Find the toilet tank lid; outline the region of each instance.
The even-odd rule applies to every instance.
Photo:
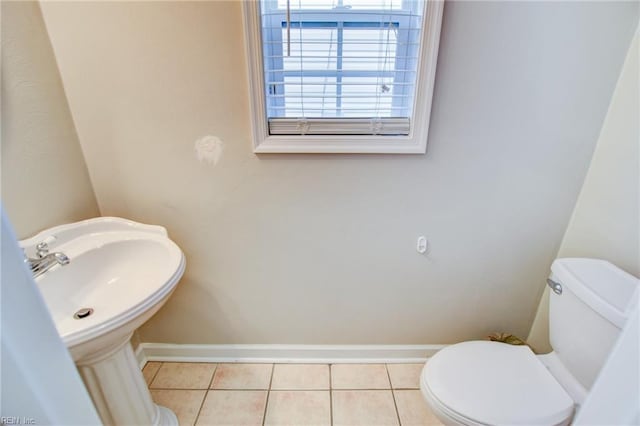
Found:
[[[585,258],[562,258],[554,261],[552,265],[551,270],[557,281],[566,286],[579,298],[598,313],[619,327],[623,326],[631,310],[637,302],[637,289],[640,284],[640,280],[605,260]]]

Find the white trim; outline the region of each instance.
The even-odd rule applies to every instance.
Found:
[[[135,357],[138,364],[141,370],[144,366],[145,366],[148,361],[148,360],[143,347],[140,343],[136,348],[134,352]]]
[[[426,5],[423,33],[421,43],[421,57],[418,69],[418,78],[414,100],[413,125],[409,136],[332,136],[307,135],[303,136],[269,136],[266,108],[264,81],[264,73],[261,55],[262,41],[260,30],[259,1],[243,1],[243,14],[247,62],[249,69],[248,77],[254,153],[379,153],[402,154],[424,154],[426,150],[432,100],[443,10],[445,0],[429,0]]]
[[[228,345],[141,343],[136,350],[136,356],[142,366],[148,361],[189,362],[244,362],[267,363],[421,363],[447,345],[281,345],[277,344],[265,345]]]

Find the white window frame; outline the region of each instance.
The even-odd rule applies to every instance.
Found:
[[[355,153],[424,154],[426,150],[440,33],[444,4],[444,0],[428,0],[425,6],[419,59],[410,134],[397,136],[379,135],[270,135],[267,115],[262,48],[260,6],[258,0],[244,0],[243,11],[247,60],[249,71],[249,89],[254,153]]]

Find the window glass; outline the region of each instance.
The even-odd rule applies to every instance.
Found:
[[[264,61],[268,118],[388,118],[397,117],[410,118],[412,112],[421,26],[422,1],[370,0],[291,0],[287,9],[287,0],[262,0],[263,57]]]

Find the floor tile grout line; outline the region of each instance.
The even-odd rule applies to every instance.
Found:
[[[394,390],[391,388],[343,388],[345,389],[339,388],[341,389],[333,389],[333,391],[340,392],[345,392],[364,391],[368,391],[366,392],[373,391],[385,391]]]
[[[419,390],[419,387],[407,387],[405,386],[394,388],[390,375],[389,364],[383,364],[385,369],[389,385],[383,388],[351,388],[335,389],[332,374],[334,364],[328,363],[329,373],[329,386],[330,424],[334,425],[333,394],[334,391],[387,391],[391,391],[398,425],[402,425],[396,399],[395,391],[402,390]],[[151,378],[147,387],[151,390],[157,390],[166,391],[170,390],[185,391],[205,391],[193,424],[197,424],[200,418],[204,405],[209,393],[216,390],[225,391],[258,391],[266,389],[213,389],[211,388],[220,363],[201,363],[204,364],[213,364],[214,366],[208,385],[205,389],[201,388],[180,388],[164,387],[151,389],[151,384],[157,377],[161,370],[167,363],[159,361],[160,365]],[[271,391],[302,392],[326,392],[328,389],[299,388],[295,389],[273,389],[276,363],[272,363],[269,381],[263,414],[262,425],[266,426],[266,417]]]
[[[163,362],[160,362],[160,365],[153,375],[149,381],[150,382],[146,385],[149,389],[151,385],[155,379],[158,374],[160,370],[164,364]],[[146,364],[145,365],[142,369],[143,371],[149,361],[148,361],[144,363]]]
[[[155,387],[148,390],[162,390],[199,391],[219,391],[242,392],[270,391],[277,392],[326,392],[330,391],[343,392],[366,391],[382,391],[395,390],[400,391],[419,390],[419,388],[350,388],[330,389],[326,388],[322,389],[270,389],[264,388],[244,389],[222,388],[218,389],[206,388],[183,388],[175,387],[177,388],[165,387]]]
[[[149,390],[161,390],[166,391],[170,390],[185,391],[207,391],[212,389],[206,388],[195,388],[169,387],[155,387],[153,388],[149,388]]]
[[[262,426],[264,426],[266,421],[266,417],[271,389],[275,368],[275,364],[271,364],[272,369],[271,370],[271,374],[267,391],[267,396],[266,398],[264,411],[263,413]]]
[[[198,387],[170,387],[172,386],[159,387],[153,386],[153,382],[159,373],[161,367],[168,363],[163,362],[161,366],[155,374],[152,379],[147,385],[148,390],[209,390],[214,376],[217,369],[217,364],[213,363],[205,363],[210,365],[214,365],[214,369],[210,380],[206,388]]]
[[[398,421],[398,425],[401,426],[402,424],[400,418],[394,391],[392,382],[391,381],[390,375],[387,364],[384,364],[388,379],[390,384],[392,397],[396,414],[397,419]]]
[[[213,391],[219,391],[240,392],[249,392],[264,391],[268,391],[269,389],[265,387],[260,387],[262,388],[241,388],[243,389],[237,388],[210,388],[206,390]],[[181,389],[184,390],[191,390],[189,389]],[[192,389],[194,390],[198,390],[198,389]],[[203,390],[204,389],[200,389],[199,390]]]
[[[210,390],[213,384],[213,381],[215,377],[216,373],[218,370],[219,364],[215,363],[214,365],[215,365],[211,378],[208,385],[207,390]]]
[[[329,364],[332,366],[340,365],[343,366],[349,366],[353,365],[362,366],[384,366],[388,382],[388,386],[383,387],[367,388],[358,387],[354,388],[348,387],[341,388],[341,387],[336,388],[332,382],[331,386],[332,390],[338,391],[349,390],[349,391],[356,390],[392,390],[393,388],[388,370],[387,369],[387,364],[377,362],[379,363],[370,363],[372,364],[366,363],[355,364],[349,363],[343,363]]]
[[[294,388],[288,389],[281,389],[277,388],[275,389],[271,388],[270,391],[277,392],[299,392],[297,391],[304,392],[323,392],[330,391],[330,389],[328,388],[321,389],[317,388],[302,388],[292,389]]]
[[[198,421],[203,407],[208,395],[212,385],[215,374],[218,369],[218,364],[216,363],[215,362],[215,366],[211,376],[211,378],[208,385],[203,398],[200,404],[198,411],[194,420],[193,425],[196,425]]]
[[[209,391],[209,389],[208,388],[205,392],[199,407],[198,411],[194,420],[193,425],[197,425],[199,418],[205,402],[207,398]]]
[[[211,373],[211,379],[209,379],[209,384],[208,384],[206,389],[204,389],[204,394],[202,397],[202,401],[200,401],[200,407],[198,407],[198,411],[196,415],[195,419],[193,419],[193,425],[194,425],[198,424],[198,420],[200,417],[200,413],[202,413],[202,407],[204,407],[204,403],[207,399],[207,397],[209,394],[209,390],[211,389],[211,385],[213,382],[213,378],[216,374],[216,372],[218,369],[218,365],[216,362]],[[191,390],[196,390],[196,389],[188,389]],[[201,390],[202,389],[198,389],[197,390]]]
[[[333,426],[334,422],[333,415],[333,395],[332,374],[332,364],[328,364],[329,370],[329,392],[330,412],[330,425]]]

